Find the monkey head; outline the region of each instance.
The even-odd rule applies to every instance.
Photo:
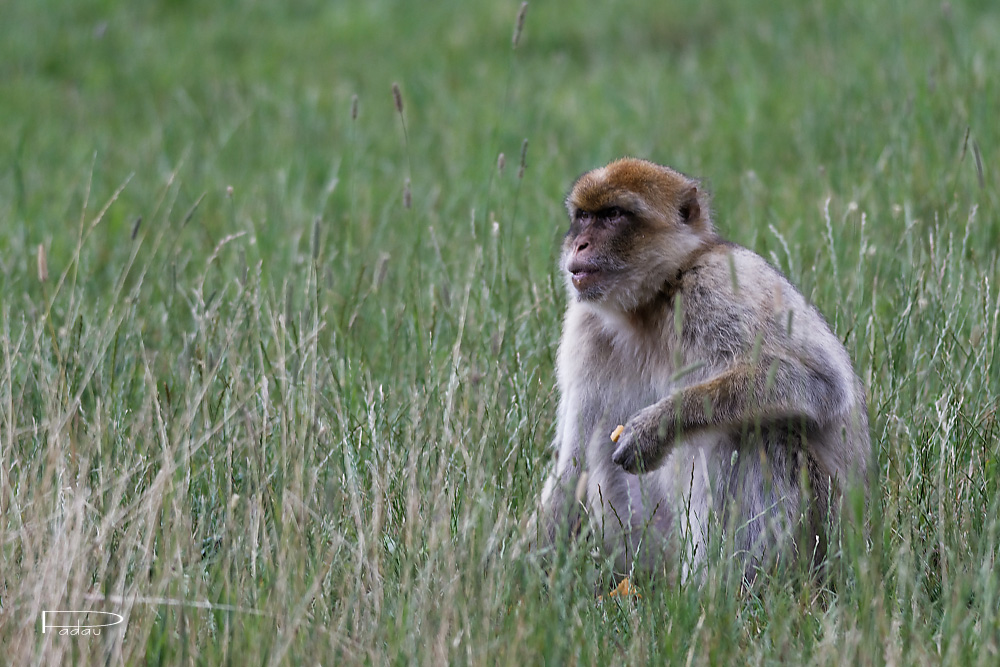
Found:
[[[700,191],[697,182],[669,168],[645,160],[624,158],[586,173],[577,180],[566,200],[571,223],[562,247],[561,268],[565,273],[571,298],[624,312],[634,311],[653,299],[671,284],[699,250],[715,241],[706,195]]]

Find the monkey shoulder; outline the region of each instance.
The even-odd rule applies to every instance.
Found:
[[[687,274],[681,292],[685,310],[684,337],[686,345],[720,356],[731,358],[746,357],[758,343],[763,352],[800,366],[814,384],[825,392],[828,407],[844,408],[864,400],[846,350],[818,309],[811,305],[788,279],[756,253],[735,244],[727,244],[711,250]]]
[[[713,246],[701,255],[688,271],[683,274],[682,287],[691,292],[690,296],[700,298],[702,302],[711,301],[739,306],[750,311],[759,310],[773,301],[777,292],[786,293],[795,290],[784,276],[755,252],[733,243],[725,242]]]
[[[683,309],[685,342],[726,358],[733,358],[749,352],[756,344],[783,349],[800,345],[805,329],[815,335],[818,329],[825,333],[830,332],[822,317],[784,276],[759,255],[744,247],[726,242],[714,246],[700,256],[693,266],[683,273],[679,289],[679,307]]]
[[[732,359],[751,347],[754,340],[756,310],[741,289],[741,283],[749,277],[742,248],[731,244],[719,244],[704,252],[692,266],[682,273],[674,301],[674,308],[679,310],[683,321],[682,340],[686,348],[706,357],[717,357],[721,360]]]

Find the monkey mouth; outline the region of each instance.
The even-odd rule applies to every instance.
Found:
[[[581,270],[572,272],[571,276],[572,284],[578,291],[582,291],[593,285],[596,280],[599,273],[597,270]]]
[[[571,266],[569,269],[572,284],[577,291],[582,293],[593,287],[599,283],[604,272],[599,268],[595,266]]]

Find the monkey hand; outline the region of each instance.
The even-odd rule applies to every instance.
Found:
[[[674,442],[676,428],[674,423],[672,402],[668,401],[657,403],[638,412],[629,419],[617,440],[617,446],[612,457],[613,462],[631,474],[638,474],[656,469],[661,465]]]

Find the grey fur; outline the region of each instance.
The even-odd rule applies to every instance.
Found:
[[[569,297],[556,368],[560,395],[555,446],[559,455],[542,494],[538,532],[549,545],[577,533],[586,522],[623,573],[638,569],[687,573],[704,559],[710,525],[721,525],[726,541],[750,571],[790,549],[822,558],[823,527],[835,515],[840,492],[848,484],[866,485],[870,444],[864,391],[844,348],[817,310],[777,271],[751,250],[720,241],[708,216],[708,202],[692,180],[667,168],[637,160],[623,160],[586,174],[577,183],[566,202],[574,221],[564,244],[561,266],[566,274]],[[628,220],[621,222],[616,211],[596,220],[585,211],[621,201]],[[679,201],[694,202],[697,220],[682,219],[675,211]],[[626,426],[616,444],[609,436],[618,423]],[[580,503],[574,496],[585,472]]]

